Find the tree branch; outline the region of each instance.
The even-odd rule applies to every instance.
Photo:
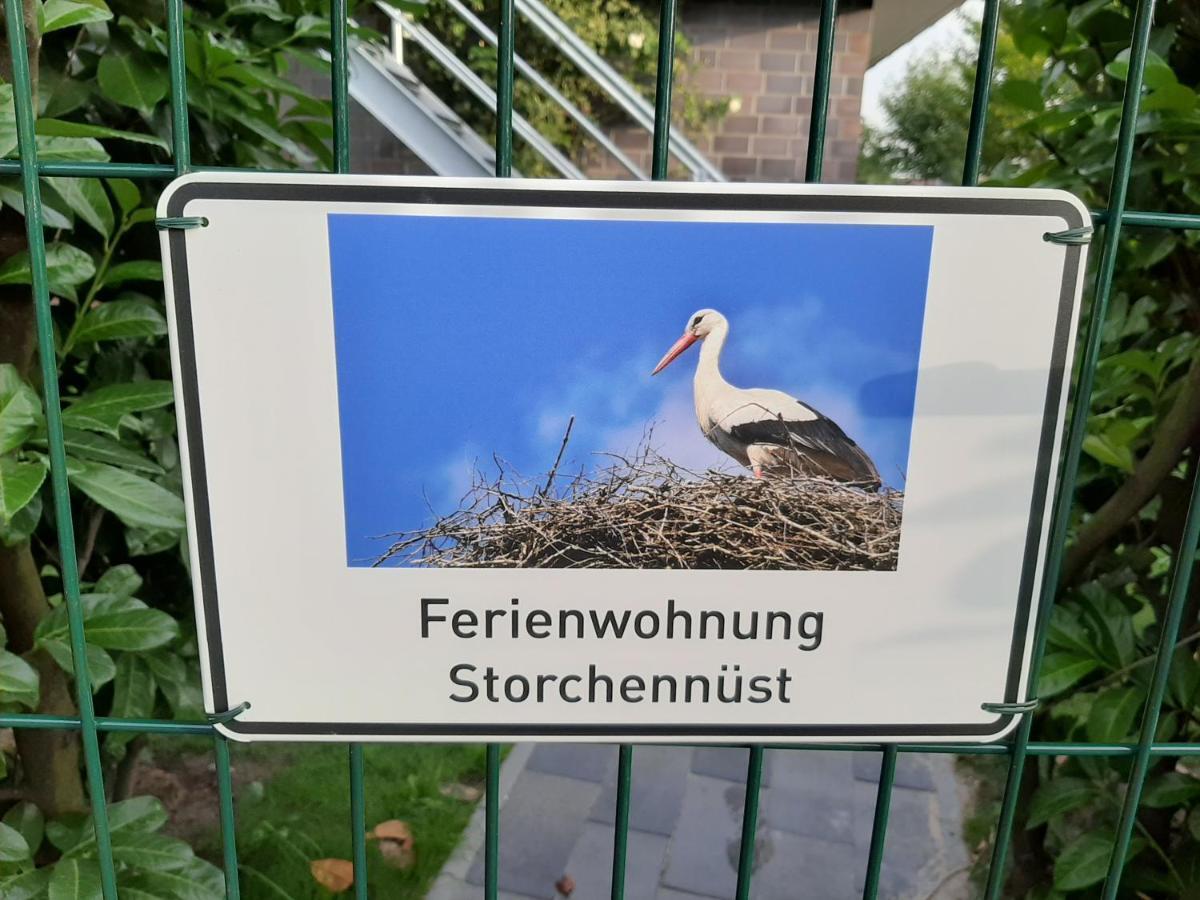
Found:
[[[1120,488],[1082,525],[1065,557],[1062,580],[1064,584],[1073,583],[1093,557],[1135,515],[1156,495],[1163,481],[1169,477],[1200,425],[1200,360],[1195,360],[1189,368],[1174,402],[1159,425],[1152,445]]]

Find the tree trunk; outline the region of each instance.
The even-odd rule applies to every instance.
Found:
[[[50,611],[30,542],[24,542],[11,547],[0,546],[0,614],[8,634],[8,650],[23,655],[39,674],[40,686],[38,713],[67,716],[77,715],[71,680],[44,651],[33,649],[35,628]],[[16,729],[15,737],[21,764],[24,793],[49,816],[87,808],[86,797],[80,770],[80,745],[78,732],[31,729]],[[36,352],[35,309],[27,288],[13,287],[0,290],[0,363],[12,363],[25,378],[36,383]],[[0,261],[26,248],[23,219],[10,209],[0,215]],[[40,44],[34,0],[25,0],[24,6],[31,72],[36,90]],[[11,84],[11,67],[6,32],[0,46],[0,72]]]

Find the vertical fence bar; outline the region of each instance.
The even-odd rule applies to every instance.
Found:
[[[234,806],[230,754],[227,738],[217,733],[214,738],[219,808],[219,821],[221,834],[223,862],[227,900],[240,900],[240,891],[238,861],[236,842],[236,823]]]
[[[736,900],[749,900],[755,853],[755,844],[765,750],[761,745],[754,745],[750,749],[745,787],[745,793],[735,896]]]
[[[1150,762],[1150,751],[1157,728],[1177,639],[1187,601],[1200,533],[1200,467],[1193,461],[1193,483],[1191,500],[1183,536],[1177,555],[1170,594],[1155,656],[1154,666],[1139,733],[1136,752],[1127,787],[1101,900],[1116,900],[1125,859],[1128,851]]]
[[[1000,5],[999,0],[986,0],[981,27],[981,36],[973,89],[973,96],[962,182],[963,186],[975,186],[978,180],[981,161],[983,140],[986,128],[986,119],[993,73],[998,30]]]
[[[485,823],[485,900],[497,900],[498,894],[499,827],[499,815],[500,799],[499,795],[500,745],[492,743],[487,745],[486,752]]]
[[[652,179],[657,180],[666,180],[668,176],[674,60],[676,7],[676,0],[662,0],[659,23],[659,43],[657,64],[652,166]]]
[[[42,379],[50,470],[64,596],[66,604],[86,772],[104,900],[118,900],[99,744],[80,597],[80,587],[61,413],[53,319],[50,302],[35,131],[35,106],[21,0],[5,0],[8,39],[11,56],[16,125],[25,211],[25,220]]]
[[[514,68],[516,15],[514,0],[501,0],[497,33],[497,104],[496,115],[497,121],[495,173],[497,177],[510,177],[512,167],[513,141]]]
[[[614,822],[614,844],[611,887],[611,900],[621,900],[624,896],[626,861],[628,839],[633,747],[624,743],[619,749],[616,804]]]
[[[339,174],[349,173],[350,168],[350,136],[348,80],[348,41],[347,37],[348,13],[346,0],[331,0],[331,79],[333,114],[335,172]]]
[[[362,745],[358,743],[349,744],[350,804],[355,900],[368,900],[367,864],[365,827],[364,754]]]
[[[898,753],[895,744],[885,747],[882,756],[869,853],[863,892],[863,900],[875,900],[878,891],[885,846]]]
[[[172,126],[172,143],[173,159],[177,176],[185,174],[191,166],[186,62],[184,37],[183,6],[182,0],[167,0],[168,48]]]
[[[1078,381],[1064,453],[1063,472],[1055,501],[1048,555],[1037,615],[1026,696],[1036,696],[1037,679],[1046,641],[1046,627],[1058,584],[1083,442],[1087,431],[1091,398],[1103,330],[1115,269],[1121,228],[1131,172],[1137,120],[1154,8],[1154,0],[1140,0],[1135,13],[1132,44],[1109,194],[1109,220],[1104,232],[1100,261],[1097,269],[1095,295],[1085,336]],[[1033,713],[1024,714],[1014,740],[984,900],[999,900],[1003,889],[1007,857],[1032,726]]]
[[[819,23],[817,56],[810,119],[805,175],[805,183],[819,183],[822,175],[827,120],[836,26],[836,0],[822,0]]]

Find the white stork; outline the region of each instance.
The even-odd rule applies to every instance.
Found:
[[[753,470],[754,475],[818,475],[871,488],[878,488],[881,479],[871,458],[834,422],[810,406],[780,391],[765,389],[739,389],[728,383],[720,373],[719,358],[729,332],[728,320],[717,310],[703,309],[691,316],[681,338],[670,348],[651,373],[656,375],[696,341],[703,341],[694,378],[694,407],[702,433],[719,449]]]

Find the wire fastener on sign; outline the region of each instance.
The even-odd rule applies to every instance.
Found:
[[[986,702],[981,704],[981,708],[985,711],[1005,715],[1018,715],[1033,711],[1039,706],[1039,700],[1035,698],[1024,702]]]
[[[1043,235],[1044,241],[1066,245],[1085,245],[1090,243],[1094,232],[1092,226],[1082,226],[1082,227],[1056,232],[1048,232]]]
[[[209,226],[209,221],[207,217],[165,217],[155,219],[155,224],[158,229],[167,229],[184,230]]]
[[[234,720],[244,712],[251,708],[251,702],[245,701],[226,711],[216,713],[206,714],[206,718],[210,724],[224,724]]]

